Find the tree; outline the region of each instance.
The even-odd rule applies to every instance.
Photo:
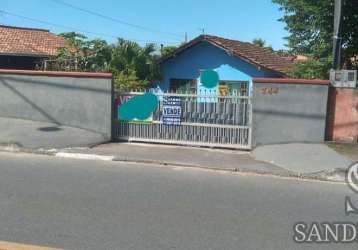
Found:
[[[151,81],[160,79],[160,72],[158,64],[159,55],[155,44],[149,44],[141,46],[135,42],[130,41],[119,38],[116,44],[109,45],[106,41],[100,39],[88,40],[86,36],[73,32],[59,34],[66,39],[69,46],[59,51],[56,70],[71,70],[96,72],[101,71],[112,72],[114,76],[115,85],[117,89],[142,89],[148,86]]]
[[[156,80],[160,78],[159,67],[157,61],[159,56],[155,53],[156,51],[156,46],[153,44],[148,44],[142,47],[135,42],[122,39],[118,39],[118,43],[114,45],[112,55],[112,59],[110,63],[110,67],[112,71],[115,75],[115,79],[124,79],[127,77],[133,82],[135,78],[133,77],[135,76],[138,82],[135,86],[132,84],[134,88],[138,88],[138,86],[144,87],[149,85],[152,80]],[[120,88],[124,87],[128,89],[128,84],[124,84],[124,80],[118,80],[117,87]]]
[[[85,43],[85,39],[87,39],[88,38],[84,35],[80,33],[74,32],[65,32],[58,35],[64,37],[68,43],[72,46],[77,49],[80,49],[83,45]]]
[[[319,62],[315,63],[307,61],[307,66],[303,67],[302,63],[297,66],[296,73],[300,69],[302,75],[305,75],[305,70],[309,70],[309,65],[315,64],[321,73],[316,77],[324,78],[328,78],[328,70],[331,66],[332,50],[333,23],[334,13],[334,0],[273,0],[273,2],[280,5],[280,10],[284,11],[284,16],[280,20],[286,23],[286,28],[290,34],[287,38],[290,51],[295,54],[302,54],[306,55]],[[342,9],[343,16],[342,25],[342,35],[343,41],[342,60],[346,66],[353,68],[358,66],[351,63],[351,58],[358,54],[358,31],[357,27],[358,19],[358,0],[345,0]]]
[[[59,34],[65,38],[69,46],[65,48],[61,49],[57,57],[58,62],[62,63],[64,65],[69,65],[69,70],[73,70],[73,69],[81,71],[109,71],[109,63],[111,60],[111,48],[106,41],[100,39],[88,40],[87,41],[87,37],[79,33],[73,32]]]
[[[179,47],[175,46],[163,46],[161,49],[161,56],[164,57],[170,54]]]
[[[330,69],[331,61],[331,57],[329,57],[329,59],[325,58],[321,59],[310,59],[306,61],[300,61],[296,62],[294,66],[288,73],[291,76],[295,78],[313,79],[322,78],[325,76]]]
[[[255,38],[255,40],[254,38],[252,42],[255,46],[256,45],[260,47],[268,49],[273,52],[274,51],[272,47],[273,46],[267,45],[265,40],[261,38]]]
[[[266,43],[266,41],[264,39],[260,38],[256,38],[254,39],[253,39],[252,43],[260,47],[265,47]]]
[[[116,90],[138,90],[145,89],[147,86],[147,82],[142,80],[138,79],[137,74],[134,70],[130,69],[126,69],[128,70],[120,71],[115,70],[113,71],[114,75],[114,85]]]
[[[89,41],[87,45],[89,52],[86,59],[88,64],[87,68],[91,71],[109,71],[110,69],[110,62],[112,58],[112,53],[113,47],[107,44],[107,42],[103,40],[99,39],[96,39]]]

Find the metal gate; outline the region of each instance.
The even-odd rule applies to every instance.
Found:
[[[223,96],[216,93],[203,92],[197,93],[180,93],[176,92],[156,93],[159,101],[158,107],[155,111],[150,119],[145,121],[134,121],[130,122],[115,120],[114,129],[114,135],[119,140],[176,144],[231,148],[246,149],[251,149],[251,142],[252,130],[251,126],[252,118],[252,110],[251,99],[247,82],[241,84],[240,91],[229,92],[230,95]],[[167,125],[163,120],[163,108],[167,98],[173,98],[180,99],[181,112],[179,124],[175,124]],[[146,92],[125,92],[117,94],[118,105],[122,104],[132,97],[138,95],[142,95]]]

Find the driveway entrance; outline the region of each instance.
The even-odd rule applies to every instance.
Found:
[[[225,95],[219,93],[207,93],[203,92],[195,93],[166,92],[156,93],[159,101],[159,105],[150,118],[144,121],[126,121],[116,120],[114,126],[114,137],[121,140],[163,143],[215,147],[246,149],[251,149],[251,133],[252,107],[248,89],[248,82],[242,82],[239,90]],[[143,95],[146,92],[123,92],[117,94],[118,107],[125,103],[131,98],[135,96]]]

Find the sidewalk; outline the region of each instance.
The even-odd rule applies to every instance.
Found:
[[[64,156],[69,155],[69,156],[78,154],[87,155],[91,158],[91,155],[96,155],[110,157],[115,161],[124,161],[150,163],[165,165],[183,166],[190,167],[204,168],[216,170],[220,170],[240,172],[268,173],[278,175],[286,176],[290,175],[289,171],[269,163],[259,161],[252,158],[248,152],[235,150],[229,150],[213,149],[178,146],[171,146],[154,144],[132,143],[110,143],[91,148],[77,148],[61,150],[60,155]]]
[[[299,143],[261,146],[250,152],[235,150],[214,149],[163,145],[155,144],[133,143],[110,143],[101,145],[91,148],[77,148],[65,149],[56,154],[56,156],[86,159],[95,159],[133,162],[150,163],[166,165],[192,167],[237,172],[242,172],[274,175],[278,176],[325,180],[344,182],[346,170],[353,161],[350,159],[338,153],[324,144],[305,144]]]
[[[272,175],[284,177],[293,177],[344,182],[347,168],[353,161],[332,149],[324,144],[289,144],[261,146],[250,152],[236,150],[203,148],[167,145],[138,143],[109,143],[92,147],[88,146],[83,147],[44,149],[40,149],[30,150],[26,148],[15,149],[0,147],[0,150],[11,151],[27,152],[50,155],[57,157],[81,159],[94,160],[120,161],[124,162],[145,163],[173,166],[190,167],[233,172],[237,172]]]
[[[273,164],[284,168],[292,172],[297,173],[303,177],[307,176],[322,179],[322,178],[337,181],[344,181],[347,168],[354,162],[354,158],[349,158],[324,144],[292,143],[291,144],[269,145],[259,147],[252,151],[252,155],[255,159]]]

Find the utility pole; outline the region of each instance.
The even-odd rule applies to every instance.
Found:
[[[342,10],[342,0],[335,0],[334,13],[334,24],[333,45],[333,69],[335,70],[339,70],[341,66],[341,51],[342,43],[341,30]]]
[[[186,31],[185,33],[185,43],[189,42],[188,41],[188,35]]]

